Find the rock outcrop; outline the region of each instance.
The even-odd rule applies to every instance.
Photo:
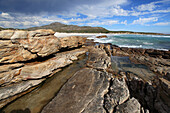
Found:
[[[134,98],[131,99],[124,103],[118,106],[117,105],[116,112],[114,113],[141,113],[141,106],[139,102],[137,102],[139,101]]]
[[[82,68],[80,68],[73,73],[71,79],[70,77],[60,85],[60,89],[51,101],[47,104],[41,106],[42,111],[38,112],[47,113],[98,113],[156,113],[154,112],[163,113],[168,113],[170,110],[169,103],[170,99],[169,66],[169,51],[163,51],[142,49],[122,48],[109,44],[99,44],[82,47],[85,43],[86,39],[81,37],[75,36],[59,38],[55,37],[52,30],[21,31],[7,30],[0,32],[0,93],[0,108],[12,101],[31,91],[48,78],[60,71],[65,67],[73,63],[74,60],[77,60],[79,55],[86,53],[87,57],[86,65]],[[137,75],[139,74],[129,71],[120,70],[118,72],[112,68],[112,55],[124,56],[128,56],[132,62],[145,64],[150,67],[151,70],[160,75],[153,80],[144,79],[146,78]]]
[[[143,109],[139,103],[136,99],[129,100],[130,96],[130,93],[127,85],[125,79],[127,77],[121,76],[120,75],[117,79],[113,73],[110,73],[111,67],[111,60],[109,56],[107,55],[105,50],[97,47],[97,48],[92,47],[89,50],[88,56],[87,67],[82,69],[75,73],[71,79],[63,86],[55,98],[48,104],[43,108],[42,113],[47,113],[45,112],[54,113],[58,112],[63,113],[67,112],[72,113],[100,113],[98,112],[105,113],[111,113],[117,111],[122,107],[129,110],[128,112],[132,111],[131,113],[139,112]],[[138,107],[134,106],[138,103]],[[128,104],[127,108],[126,104]]]
[[[130,56],[128,57],[132,60],[131,61],[147,65],[148,66],[149,66],[152,71],[161,75],[168,77],[170,73],[170,51],[165,51],[149,49],[133,48],[121,48],[116,46],[112,46],[112,51],[111,51],[113,55],[124,56]]]
[[[4,31],[0,31],[0,87],[0,108],[1,108],[8,103],[13,100],[29,91],[31,91],[30,89],[36,86],[44,81],[48,77],[61,70],[61,68],[73,63],[74,60],[77,60],[79,55],[84,54],[88,50],[83,48],[77,48],[82,46],[85,42],[85,38],[74,36],[70,37],[58,38],[54,36],[54,32],[51,30],[46,30],[26,31],[22,31],[6,30]]]
[[[160,78],[159,81],[160,84],[159,84],[157,92],[157,95],[154,106],[156,110],[160,113],[168,113],[170,110],[170,81],[167,80],[163,78]]]
[[[100,35],[102,36],[98,36],[95,38],[107,38],[107,35]]]
[[[66,37],[62,38],[58,38],[54,36],[54,32],[51,30],[45,30],[27,31],[18,31],[6,30],[4,31],[0,31],[0,39],[2,39],[0,43],[0,50],[1,48],[0,55],[0,63],[10,63],[22,61],[26,61],[40,57],[44,57],[55,53],[65,48],[70,49],[68,48],[73,48],[78,47],[84,44],[85,40],[85,39],[78,36]],[[9,40],[4,40],[3,41],[4,37]]]

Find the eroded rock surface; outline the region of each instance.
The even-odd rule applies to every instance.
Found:
[[[38,57],[44,57],[57,52],[65,48],[67,49],[81,46],[82,45],[85,43],[85,39],[81,37],[77,36],[67,37],[62,38],[58,38],[54,36],[54,32],[51,30],[45,30],[41,29],[43,30],[29,31],[0,31],[0,36],[4,37],[8,37],[9,40],[5,40],[4,41],[2,37],[0,41],[0,63],[10,63],[22,61],[26,61],[37,58]]]
[[[130,95],[129,90],[127,86],[124,78],[114,78],[111,82],[111,87],[110,85],[109,91],[105,96],[105,101],[104,105],[106,109],[107,109],[109,113],[113,112],[113,111],[115,107],[115,106],[119,105],[123,103],[128,99]]]
[[[13,100],[21,96],[27,92],[27,91],[41,83],[48,77],[59,71],[64,67],[73,63],[74,60],[77,60],[79,55],[84,54],[88,50],[84,48],[75,48],[83,46],[85,39],[81,37],[70,37],[58,38],[54,36],[54,32],[51,30],[47,30],[25,31],[21,31],[7,30],[5,31],[0,31],[0,64],[1,62],[0,69],[0,108],[1,108],[8,103]],[[11,98],[14,97],[16,98]]]
[[[124,103],[118,106],[117,105],[116,112],[114,113],[141,113],[141,106],[139,102],[137,102],[139,101],[134,98],[131,99]]]
[[[77,49],[85,43],[85,38],[74,36],[70,37],[58,38],[53,36],[54,32],[50,30],[22,31],[8,31],[0,32],[0,49],[3,49],[0,53],[0,93],[0,108],[4,106],[8,103],[17,98],[30,91],[48,77],[52,76],[66,66],[73,63],[74,60],[77,60],[79,55],[87,53],[87,62],[85,67],[77,71],[73,75],[62,87],[53,99],[42,109],[41,113],[114,113],[153,113],[157,112],[162,113],[169,113],[169,84],[169,52],[141,49],[120,48],[117,46],[113,46],[110,44],[100,44]],[[153,71],[158,73],[163,76],[162,78],[156,77],[154,81],[145,79],[137,75],[139,73],[125,72],[116,72],[111,67],[111,55],[129,56],[132,61],[140,63],[141,62],[147,64]]]
[[[42,112],[44,113],[48,112],[50,113],[54,113],[58,112],[63,113],[69,112],[70,113],[78,113],[84,111],[84,112],[90,111],[92,111],[87,108],[86,110],[86,106],[89,107],[90,107],[91,102],[93,102],[96,96],[104,96],[104,93],[107,92],[107,88],[109,86],[109,82],[107,81],[106,80],[109,75],[109,74],[95,70],[95,69],[86,68],[77,72],[63,87],[60,91],[58,95],[46,106]],[[105,84],[105,82],[107,83],[106,87],[103,91],[99,91],[101,87]],[[97,103],[102,105],[102,101],[99,102],[101,103]],[[98,106],[96,107],[101,107],[102,110],[103,108],[102,106]],[[91,108],[94,108],[94,104],[93,107]],[[102,111],[104,111],[103,109]]]
[[[100,48],[96,47],[97,48],[90,48],[88,56],[87,67],[81,70],[74,74],[72,78],[63,86],[55,98],[50,102],[46,105],[42,111],[42,113],[50,112],[51,113],[58,113],[56,112],[65,113],[67,112],[72,113],[111,113],[115,110],[117,106],[122,104],[126,102],[130,97],[130,93],[127,86],[125,81],[125,77],[121,76],[117,78],[109,71],[111,63],[111,60],[104,50]],[[132,111],[131,113],[135,113],[136,112],[136,108],[132,108],[131,107]],[[136,104],[134,100],[131,104]]]

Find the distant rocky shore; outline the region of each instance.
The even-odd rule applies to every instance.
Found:
[[[36,108],[21,109],[20,112],[29,112],[34,113],[38,112],[47,113],[150,113],[169,113],[170,111],[170,51],[165,51],[149,49],[127,48],[121,48],[115,45],[107,44],[96,44],[90,40],[89,40],[84,37],[76,36],[64,37],[60,38],[54,36],[55,31],[48,29],[42,29],[33,31],[11,30],[6,30],[0,31],[0,108],[0,112],[8,111],[8,106],[16,100],[31,92],[34,92],[36,89],[41,88],[42,83],[61,71],[65,71],[65,67],[72,65],[75,60],[79,60],[79,56],[84,55],[86,56],[87,60],[84,67],[76,71],[70,79],[63,83],[52,99],[45,104],[42,109],[38,111]],[[112,67],[113,62],[111,61],[112,56],[128,56],[131,61],[135,63],[144,64],[156,75],[154,79],[150,80],[141,77],[131,72],[123,71],[116,72]],[[14,107],[10,112],[17,111]]]

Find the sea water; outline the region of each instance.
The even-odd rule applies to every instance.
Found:
[[[170,50],[170,36],[153,35],[146,35],[130,34],[111,34],[107,35],[109,37],[107,38],[97,38],[94,36],[89,37],[88,39],[94,39],[94,42],[105,43],[110,43],[114,45],[118,45],[120,47],[137,48],[155,49],[160,50],[166,50],[164,51]]]

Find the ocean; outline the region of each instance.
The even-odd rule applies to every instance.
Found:
[[[112,34],[110,35],[111,34],[107,35],[109,37],[107,38],[102,38],[100,39],[95,37],[97,36],[92,36],[87,39],[94,39],[95,42],[106,43],[112,43],[114,45],[118,45],[120,47],[137,48],[145,48],[150,49],[165,50],[165,51],[170,50],[170,36],[153,35],[146,35],[130,34]]]
[[[158,35],[148,35],[132,34],[111,34],[95,33],[60,33],[56,32],[55,35],[57,37],[74,36],[84,36],[89,38],[87,39],[94,39],[94,42],[105,43],[110,43],[114,45],[116,45],[120,47],[137,48],[155,49],[159,50],[163,50],[167,51],[170,50],[170,36]],[[107,35],[108,38],[96,38],[96,36],[100,36],[102,35]]]

